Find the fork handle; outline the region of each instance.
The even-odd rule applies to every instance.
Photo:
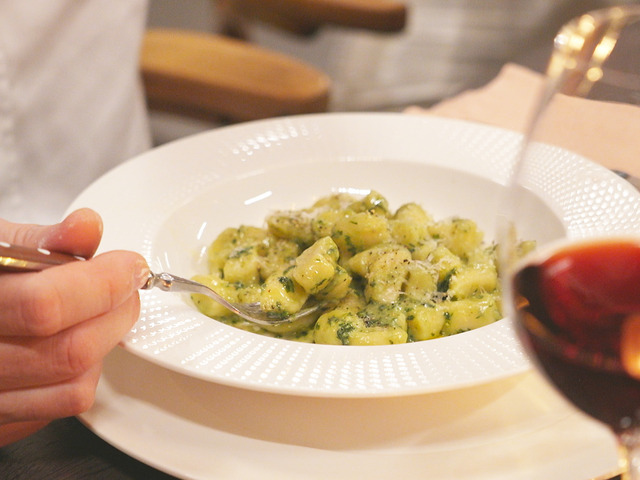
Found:
[[[39,271],[47,268],[85,259],[65,253],[54,252],[41,248],[34,248],[15,245],[4,242],[0,242],[0,271],[15,272]]]

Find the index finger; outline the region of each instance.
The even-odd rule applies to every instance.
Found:
[[[52,335],[71,326],[110,311],[123,303],[145,283],[149,274],[148,266],[142,257],[134,252],[116,251],[100,255],[90,260],[71,263],[35,273],[0,274],[0,335],[23,335],[45,336]]]
[[[94,254],[99,244],[102,234],[102,221],[100,217],[95,211],[86,208],[77,210],[71,213],[60,223],[47,226],[12,223],[0,218],[0,240],[13,244],[36,248],[43,248],[54,251],[65,252],[87,258]]]

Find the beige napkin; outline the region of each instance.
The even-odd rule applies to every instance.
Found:
[[[640,177],[640,107],[573,98],[563,96],[558,99],[547,141],[576,152],[609,168],[619,169]],[[425,110],[417,107],[407,108],[406,113],[436,115],[480,122],[523,132],[543,84],[543,76],[518,65],[509,64],[504,67],[496,78],[484,87],[465,92]]]

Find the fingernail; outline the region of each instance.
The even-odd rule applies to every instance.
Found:
[[[150,275],[150,268],[144,260],[140,260],[136,263],[134,273],[134,283],[138,289],[142,288],[147,282]]]

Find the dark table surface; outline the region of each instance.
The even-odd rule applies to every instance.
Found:
[[[107,479],[112,480],[170,480],[175,478],[152,468],[128,456],[101,439],[74,417],[55,421],[31,436],[0,449],[0,480],[11,480]]]

